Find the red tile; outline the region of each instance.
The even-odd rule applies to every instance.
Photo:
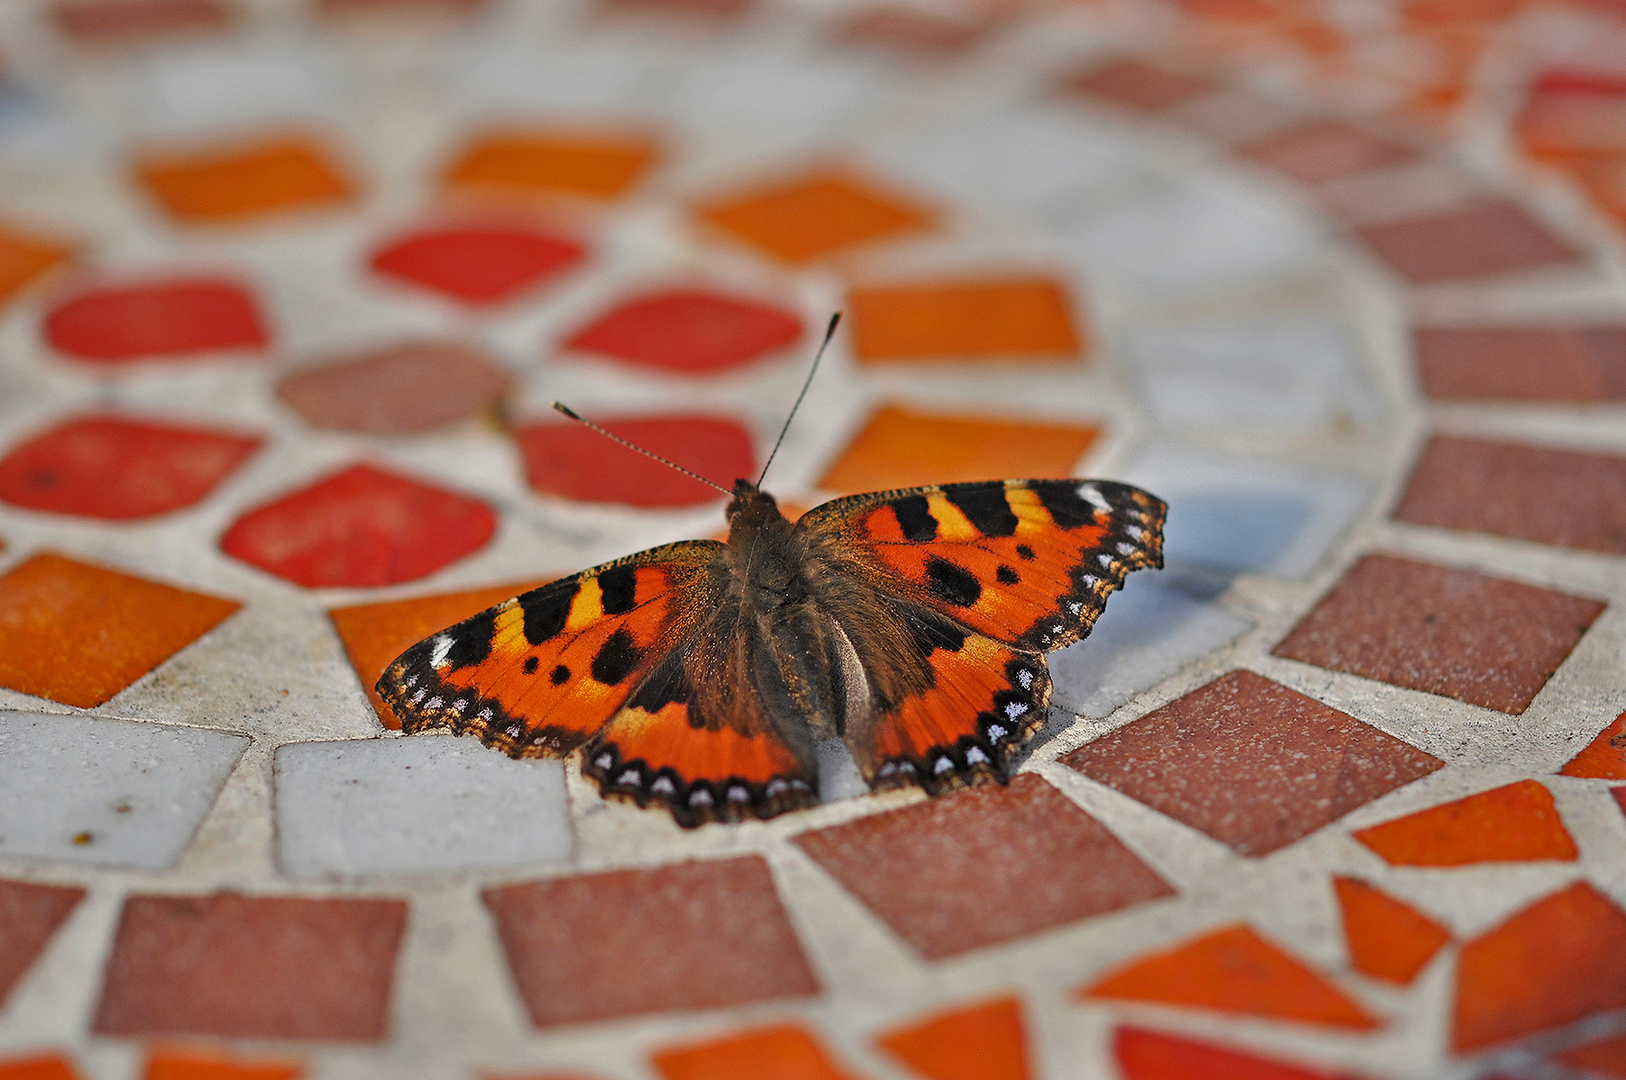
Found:
[[[1117,104],[1148,112],[1160,112],[1216,91],[1219,87],[1212,82],[1150,65],[1140,61],[1125,59],[1092,68],[1069,78],[1065,84],[1067,89],[1105,98]]]
[[[1365,882],[1345,877],[1336,877],[1334,884],[1351,959],[1355,969],[1369,976],[1400,985],[1408,985],[1450,938],[1450,931],[1441,924]]]
[[[0,1060],[0,1080],[80,1080],[81,1075],[74,1067],[69,1058],[56,1054],[46,1054]]]
[[[476,306],[494,305],[513,300],[552,281],[583,262],[587,248],[575,239],[520,226],[468,226],[422,230],[394,240],[374,253],[369,264],[374,271]]]
[[[1123,1080],[1353,1080],[1348,1074],[1336,1074],[1290,1065],[1236,1050],[1142,1029],[1125,1027],[1116,1029],[1113,1039],[1113,1052]]]
[[[1610,792],[1620,807],[1623,813],[1626,813],[1626,786],[1610,788]]]
[[[554,878],[484,890],[481,897],[491,912],[519,995],[538,1028],[682,1009],[705,1009],[815,994],[820,989],[777,894],[765,860],[751,856]]]
[[[658,1050],[652,1056],[653,1064],[664,1080],[856,1080],[855,1076],[840,1066],[818,1040],[801,1027],[789,1024],[746,1032],[707,1042]]]
[[[920,954],[935,961],[1172,895],[1174,890],[1104,827],[1042,779],[1031,774],[1016,777],[1008,787],[982,786],[802,834],[794,841]]]
[[[1443,401],[1532,401],[1575,402],[1626,401],[1626,326],[1603,325],[1587,327],[1424,327],[1415,332],[1420,384],[1427,397]]]
[[[1364,556],[1272,652],[1276,655],[1448,697],[1513,714],[1521,714],[1604,608],[1602,602],[1461,570],[1381,555]]]
[[[13,447],[0,461],[0,500],[30,509],[111,520],[137,519],[171,512],[198,503],[262,444],[262,439],[213,430],[139,421],[115,416],[82,416],[62,423]]]
[[[1626,1033],[1617,1035],[1586,1043],[1556,1056],[1555,1060],[1584,1073],[1626,1080]]]
[[[315,483],[271,501],[239,517],[221,538],[222,551],[303,587],[376,587],[422,578],[483,548],[496,531],[496,514],[481,500],[366,465],[354,465]]]
[[[1243,155],[1277,170],[1305,184],[1317,184],[1341,179],[1412,160],[1417,154],[1407,145],[1340,121],[1326,120],[1303,125],[1250,144],[1239,150]]]
[[[1535,780],[1525,780],[1359,830],[1354,837],[1392,865],[1419,866],[1452,866],[1491,862],[1547,860],[1575,861],[1578,850],[1557,813],[1552,794]]]
[[[1614,779],[1626,779],[1626,713],[1622,713],[1559,771],[1562,775],[1587,778]]]
[[[1426,443],[1393,517],[1415,524],[1494,534],[1559,546],[1617,554],[1626,553],[1626,457],[1555,449],[1531,445],[1435,435]]]
[[[625,300],[570,336],[564,343],[564,348],[619,360],[636,366],[684,374],[709,374],[743,366],[800,341],[805,326],[796,313],[755,301],[701,289],[672,289],[647,293]]]
[[[225,352],[260,351],[267,345],[268,335],[254,299],[246,288],[233,281],[209,278],[185,278],[85,290],[52,308],[45,317],[43,332],[51,347],[81,361],[112,363]]]
[[[1060,758],[1061,762],[1251,857],[1268,855],[1381,796],[1443,766],[1441,761],[1348,715],[1246,670],[1232,672]]]
[[[396,954],[406,925],[407,904],[391,900],[251,896],[222,892],[204,896],[131,895],[123,904],[91,1030],[106,1036],[205,1035],[239,1038],[379,1040],[385,1037]]]
[[[1360,1030],[1375,1029],[1380,1023],[1323,976],[1244,925],[1220,929],[1169,950],[1148,954],[1112,972],[1079,991],[1080,999],[1124,1000],[1207,1009],[1226,1013]]]
[[[529,485],[538,492],[584,502],[611,503],[650,508],[700,505],[723,498],[719,492],[635,451],[625,448],[582,425],[571,422],[545,422],[515,430]],[[738,478],[755,479],[758,463],[751,433],[737,421],[707,415],[673,415],[610,418],[598,422],[611,432],[729,489]]]
[[[142,1080],[294,1080],[305,1075],[305,1067],[295,1062],[227,1057],[216,1051],[198,1049],[164,1048],[152,1052],[148,1058]]]
[[[1459,958],[1450,1047],[1457,1052],[1473,1052],[1626,1006],[1626,913],[1587,882],[1579,882],[1521,910],[1496,927],[1464,945]]]
[[[87,893],[82,888],[0,879],[0,926],[5,928],[0,937],[0,1008],[2,1008],[13,989],[38,958],[58,929]]]
[[[895,1029],[878,1037],[877,1044],[926,1080],[1029,1080],[1036,1075],[1030,1065],[1027,1036],[1019,999],[1010,997],[945,1012],[906,1027]]]
[[[238,21],[237,10],[226,0],[64,0],[56,4],[52,12],[55,23],[65,36],[80,43],[99,46],[133,43],[160,37],[218,32],[227,29]]]
[[[1403,276],[1417,284],[1473,280],[1563,264],[1581,264],[1583,254],[1515,204],[1497,199],[1481,199],[1446,211],[1365,226],[1357,231],[1382,259]]]
[[[507,371],[472,346],[421,339],[357,353],[299,369],[281,379],[275,387],[277,396],[312,426],[374,434],[407,434],[431,430],[495,410],[514,381]]]

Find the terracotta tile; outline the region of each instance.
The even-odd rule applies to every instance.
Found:
[[[945,1012],[906,1027],[895,1029],[876,1038],[878,1045],[927,1080],[1028,1080],[1036,1075],[1030,1067],[1028,1040],[1019,999],[1010,997]]]
[[[822,490],[842,493],[881,490],[918,485],[991,479],[1061,477],[1074,475],[1081,459],[1101,430],[1085,424],[1049,424],[990,420],[968,415],[945,415],[888,405],[879,408],[817,482]]]
[[[1160,112],[1214,92],[1220,88],[1215,83],[1150,65],[1137,60],[1125,59],[1092,68],[1069,78],[1064,85],[1067,89],[1105,98],[1117,104],[1148,112]]]
[[[936,212],[856,177],[837,172],[811,174],[699,204],[694,211],[702,219],[740,241],[788,264],[802,264],[857,246],[928,229],[936,224]]]
[[[1524,149],[1537,156],[1562,159],[1577,154],[1626,154],[1626,80],[1602,78],[1587,72],[1549,71],[1535,81],[1524,107],[1515,120],[1515,130]]]
[[[674,1010],[711,1009],[744,1003],[814,995],[821,989],[782,906],[765,861],[757,854],[732,858],[553,878],[483,890],[482,898],[492,914],[518,992],[535,1026],[541,1028]]]
[[[887,51],[907,56],[952,56],[966,52],[985,40],[996,25],[992,19],[961,16],[950,16],[902,4],[891,5],[881,4],[861,10],[836,28],[832,37],[841,44]]]
[[[1353,966],[1363,974],[1400,985],[1408,985],[1451,937],[1449,929],[1406,904],[1357,879],[1336,876],[1334,885],[1341,912],[1345,935]]]
[[[305,1075],[305,1068],[297,1062],[248,1059],[225,1056],[215,1051],[199,1049],[163,1048],[151,1052],[141,1080],[294,1080]]]
[[[496,305],[510,301],[550,283],[582,262],[587,249],[575,239],[520,226],[464,226],[422,230],[394,240],[373,253],[369,264],[374,271],[474,306]]]
[[[847,304],[855,353],[861,362],[937,360],[1079,359],[1082,349],[1081,336],[1074,322],[1071,297],[1059,282],[1047,277],[1032,278],[928,281],[854,288],[849,292]]]
[[[585,502],[612,503],[642,507],[669,507],[702,505],[722,498],[719,492],[645,456],[617,444],[582,425],[571,422],[546,422],[515,429],[529,484],[537,492]],[[598,422],[608,430],[729,489],[737,477],[755,479],[758,461],[751,432],[737,421],[708,415],[672,415],[610,417]]]
[[[346,654],[383,725],[390,730],[400,730],[400,720],[376,693],[375,684],[386,666],[410,646],[436,632],[514,596],[544,584],[546,579],[521,581],[486,588],[330,609],[328,614],[346,650]]]
[[[1553,1059],[1581,1072],[1626,1080],[1626,1032],[1586,1043],[1558,1055]]]
[[[651,169],[660,155],[657,140],[647,135],[514,130],[489,132],[474,139],[445,170],[442,180],[448,188],[514,195],[568,195],[607,200],[627,194]]]
[[[97,707],[198,638],[241,607],[236,602],[155,582],[43,552],[0,575],[0,686],[81,708]]]
[[[1016,777],[1007,787],[983,786],[799,835],[794,841],[920,954],[935,961],[1172,895],[1174,890],[1097,821],[1040,778],[1030,774]]]
[[[70,1059],[57,1053],[0,1060],[0,1080],[80,1080],[81,1075],[74,1067]]]
[[[52,8],[53,20],[64,35],[82,44],[102,46],[127,44],[165,36],[211,33],[227,30],[238,21],[238,11],[226,0],[63,0]]]
[[[1626,326],[1570,327],[1424,327],[1415,332],[1418,372],[1423,392],[1431,399],[1445,401],[1524,401],[1587,402],[1626,400]]]
[[[1491,862],[1578,859],[1578,851],[1557,812],[1551,792],[1534,780],[1524,780],[1357,831],[1354,837],[1392,865],[1421,866],[1452,866]]]
[[[1472,280],[1563,264],[1581,264],[1584,255],[1514,203],[1497,199],[1480,199],[1447,211],[1364,226],[1356,230],[1361,238],[1398,273],[1417,284]]]
[[[275,388],[278,397],[312,426],[374,434],[397,434],[427,431],[495,410],[514,382],[506,370],[475,348],[455,342],[416,340],[338,358],[296,370],[279,381]]]
[[[757,301],[704,289],[678,288],[650,292],[625,299],[564,340],[564,348],[610,358],[636,366],[683,374],[711,374],[747,365],[800,341],[805,323],[795,312]]]
[[[1459,1053],[1475,1051],[1626,1006],[1626,913],[1587,882],[1579,882],[1530,905],[1464,946],[1459,956],[1450,1048]]]
[[[1428,439],[1393,518],[1415,524],[1480,532],[1572,548],[1618,554],[1626,553],[1626,457],[1563,450],[1530,445],[1437,435]]]
[[[1458,25],[1468,23],[1497,23],[1509,17],[1523,6],[1526,0],[1407,0],[1401,7],[1407,22],[1422,26]]]
[[[1236,1050],[1142,1029],[1123,1027],[1113,1032],[1113,1053],[1123,1080],[1354,1080],[1347,1074],[1334,1074],[1278,1062]]]
[[[1272,853],[1377,798],[1443,766],[1439,760],[1348,715],[1246,670],[1232,672],[1060,758],[1061,762],[1253,858]]]
[[[6,929],[0,937],[0,1009],[4,1006],[12,990],[38,958],[58,929],[86,894],[86,889],[67,886],[55,886],[23,881],[0,879],[0,926]]]
[[[242,514],[226,531],[219,546],[227,554],[304,587],[374,587],[414,580],[430,574],[485,547],[496,530],[497,515],[481,500],[366,465],[354,465]]]
[[[406,924],[407,904],[394,900],[250,896],[223,891],[206,896],[130,895],[123,904],[91,1029],[98,1035],[121,1037],[194,1034],[239,1038],[314,1039],[377,1041],[385,1036],[396,955]]]
[[[24,232],[8,226],[0,226],[0,305],[6,302],[53,269],[65,263],[74,253],[74,247],[64,241]]]
[[[263,438],[198,428],[95,415],[68,420],[15,446],[0,459],[0,501],[36,510],[111,520],[130,520],[168,513],[194,504],[207,496],[261,446]]]
[[[1515,715],[1522,713],[1605,606],[1602,602],[1474,573],[1382,555],[1364,556],[1272,652],[1276,655],[1448,697]]]
[[[1599,211],[1613,218],[1618,227],[1626,227],[1626,153],[1606,158],[1587,157],[1570,162],[1565,167]]]
[[[656,1051],[652,1056],[653,1064],[664,1080],[856,1080],[855,1076],[840,1066],[818,1040],[802,1027],[787,1024],[743,1033],[712,1041]]]
[[[269,338],[254,298],[237,282],[212,278],[178,278],[85,290],[55,306],[46,314],[43,331],[49,345],[76,360],[106,363],[228,352],[259,351],[266,347]]]
[[[1319,184],[1410,161],[1416,157],[1415,151],[1404,144],[1337,120],[1326,120],[1309,123],[1252,143],[1239,149],[1243,155],[1277,170],[1302,183]]]
[[[607,14],[640,16],[653,18],[701,20],[707,22],[723,23],[735,21],[757,7],[756,0],[602,0],[602,8]]]
[[[322,146],[308,137],[289,135],[230,145],[198,148],[179,152],[149,152],[138,155],[134,164],[136,175],[152,197],[177,221],[188,224],[211,224],[241,221],[290,211],[327,207],[347,202],[354,196],[354,185]]]
[[[1129,1000],[1206,1009],[1227,1013],[1361,1030],[1381,1026],[1361,1006],[1313,970],[1243,924],[1222,928],[1166,951],[1150,953],[1110,973],[1077,992],[1081,999]]]
[[[319,10],[324,17],[390,20],[425,15],[473,16],[489,8],[489,0],[318,0]]]
[[[1623,814],[1626,814],[1626,786],[1610,788],[1610,793],[1620,807]]]
[[[1626,713],[1622,713],[1561,769],[1559,774],[1574,777],[1609,779],[1626,779]]]

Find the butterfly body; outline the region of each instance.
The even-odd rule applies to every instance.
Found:
[[[1052,688],[1043,654],[1086,635],[1109,595],[1132,569],[1160,565],[1164,504],[1139,489],[1106,481],[1054,480],[957,484],[854,496],[826,503],[791,523],[768,495],[742,479],[728,507],[729,540],[684,542],[642,552],[545,585],[428,638],[388,666],[377,687],[410,732],[445,726],[517,757],[562,755],[583,746],[583,770],[607,796],[667,806],[681,825],[768,817],[817,802],[819,739],[842,739],[872,789],[917,784],[931,793],[989,780],[1005,782],[1014,758],[1044,722]]]

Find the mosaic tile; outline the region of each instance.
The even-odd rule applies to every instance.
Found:
[[[1463,946],[1458,960],[1450,1044],[1455,1053],[1473,1052],[1626,1006],[1626,913],[1587,882],[1578,882],[1524,908]]]
[[[0,686],[82,709],[101,705],[235,612],[239,603],[149,580],[46,552],[35,555],[0,576]]]
[[[1116,104],[1147,112],[1161,112],[1218,90],[1217,85],[1209,81],[1155,66],[1133,59],[1120,59],[1074,74],[1064,83],[1068,90],[1086,93],[1104,98]]]
[[[1579,853],[1558,815],[1551,792],[1534,780],[1525,780],[1356,831],[1355,838],[1392,865],[1425,866],[1452,866],[1488,862],[1526,861],[1547,859],[1573,861]]]
[[[1606,605],[1597,601],[1463,570],[1381,555],[1363,556],[1273,651],[1275,655],[1439,695],[1516,715],[1521,715]]]
[[[1168,950],[1151,953],[1108,974],[1078,991],[1078,998],[1146,1002],[1365,1031],[1381,1025],[1354,1000],[1296,958],[1243,924],[1221,928]]]
[[[310,898],[219,892],[200,896],[132,894],[123,903],[91,1028],[106,1036],[205,1035],[240,1038],[313,1039],[376,1041],[385,1036],[395,959],[406,925],[407,905],[399,900]]]
[[[197,139],[228,137],[235,131],[276,131],[331,128],[353,103],[342,60],[329,51],[300,47],[295,41],[243,37],[224,39],[206,48],[176,50],[160,60],[152,58],[142,65],[132,106],[141,112],[145,131],[167,138]]]
[[[267,347],[269,336],[254,298],[238,282],[208,278],[174,278],[85,290],[56,305],[45,316],[43,331],[46,341],[59,352],[80,361],[109,364],[157,358],[219,359],[219,354],[257,352]]]
[[[727,24],[758,8],[758,0],[603,0],[602,10],[608,14],[653,19],[691,19]]]
[[[625,299],[564,340],[564,348],[618,360],[635,366],[681,374],[711,374],[740,367],[781,351],[803,338],[804,321],[795,313],[763,302],[704,289],[680,288],[649,292]]]
[[[495,410],[514,383],[508,372],[475,347],[451,341],[413,340],[303,367],[281,378],[274,389],[278,398],[314,427],[375,434],[406,434],[428,431]]]
[[[921,281],[857,287],[849,291],[846,310],[851,320],[852,346],[860,363],[946,360],[1052,360],[1080,358],[1082,350],[1081,334],[1073,316],[1072,301],[1062,284],[1050,277],[1002,279]]]
[[[7,929],[0,941],[0,1008],[4,1007],[9,995],[43,952],[57,931],[85,896],[86,890],[78,887],[51,885],[27,881],[0,879],[0,925]],[[0,850],[7,850],[7,837],[0,835]]]
[[[922,956],[935,961],[1173,895],[1174,890],[1097,821],[1036,775],[1021,775],[1005,787],[980,787],[798,835],[794,842]],[[973,891],[959,887],[967,879],[982,883]]]
[[[579,265],[586,256],[586,247],[576,239],[521,226],[470,226],[420,230],[387,243],[371,256],[369,264],[375,272],[470,305],[483,306],[503,304],[550,283]]]
[[[1626,712],[1622,714],[1606,727],[1580,752],[1563,766],[1560,771],[1561,775],[1589,778],[1614,779],[1626,779]]]
[[[1575,402],[1626,401],[1626,326],[1600,325],[1581,327],[1423,327],[1416,330],[1415,344],[1421,388],[1429,398],[1440,401]]]
[[[1623,814],[1626,814],[1626,786],[1610,788],[1610,793],[1619,806]]]
[[[938,1014],[927,1020],[887,1032],[876,1039],[879,1046],[926,1080],[1028,1080],[1036,1075],[1030,1066],[1029,1039],[1023,1020],[1020,1001],[1013,996]]]
[[[1357,232],[1382,260],[1409,281],[1421,285],[1452,281],[1466,281],[1568,264],[1579,265],[1583,254],[1517,205],[1502,200],[1483,199],[1450,210],[1360,227]]]
[[[1092,425],[990,420],[976,415],[947,415],[885,404],[873,414],[816,483],[824,491],[846,493],[995,478],[1071,476],[1100,431]]]
[[[262,438],[200,428],[148,422],[111,415],[72,418],[11,448],[0,460],[0,501],[34,510],[111,520],[137,519],[177,511],[206,497],[262,445]]]
[[[1263,1058],[1250,1053],[1138,1028],[1122,1027],[1114,1030],[1112,1049],[1123,1080],[1182,1080],[1186,1078],[1206,1077],[1212,1080],[1354,1080],[1348,1073],[1333,1074]]]
[[[651,169],[660,154],[656,140],[646,135],[515,130],[490,132],[474,139],[447,167],[442,178],[447,188],[505,195],[568,195],[599,199],[613,199],[627,194]]]
[[[717,501],[719,492],[637,452],[616,444],[588,428],[572,422],[544,422],[515,429],[514,433],[525,469],[527,482],[534,491],[577,501],[653,508],[703,505]],[[751,432],[737,421],[714,416],[673,414],[594,418],[607,430],[729,488],[736,477],[755,478],[758,458]]]
[[[1347,877],[1335,877],[1333,883],[1341,914],[1345,937],[1353,967],[1363,974],[1399,985],[1409,985],[1422,969],[1452,937],[1449,929],[1410,906],[1382,892],[1367,882]]]
[[[219,544],[224,553],[303,587],[373,587],[417,580],[484,548],[497,528],[496,514],[481,500],[358,463],[242,514],[226,531]]]
[[[285,136],[251,143],[164,152],[151,151],[138,155],[134,165],[137,178],[159,205],[179,222],[190,224],[236,222],[289,211],[329,207],[349,201],[355,188],[327,151],[310,138]]]
[[[1395,519],[1421,525],[1465,530],[1613,554],[1626,553],[1626,457],[1578,452],[1533,445],[1434,435],[1424,447],[1394,514]]]
[[[820,989],[778,897],[765,860],[751,856],[554,878],[483,890],[482,897],[494,920],[518,993],[534,1026],[541,1028],[680,1009],[709,1009],[748,1002],[803,997]],[[637,971],[638,979],[626,979],[626,971]]]
[[[185,1049],[160,1049],[149,1055],[141,1080],[296,1080],[305,1075],[305,1068],[296,1062],[252,1059],[225,1056],[218,1052]]]
[[[81,1074],[77,1072],[68,1058],[57,1054],[46,1054],[0,1060],[0,1080],[80,1080]]]
[[[742,1033],[706,1042],[657,1050],[652,1057],[653,1066],[664,1080],[858,1080],[834,1059],[822,1043],[802,1027],[787,1024]]]
[[[787,264],[798,265],[829,256],[850,248],[925,230],[935,223],[935,212],[860,178],[839,172],[808,174],[698,205],[694,210],[700,219],[743,243]]]
[[[71,863],[159,870],[172,866],[183,852],[249,742],[246,737],[213,730],[130,721],[36,713],[0,712],[0,819],[6,822],[0,853]],[[87,754],[86,745],[95,745],[97,753]]]
[[[1626,1033],[1585,1043],[1555,1056],[1555,1060],[1581,1072],[1614,1078],[1626,1078]]]
[[[238,20],[236,10],[225,0],[68,0],[52,6],[53,21],[65,36],[77,43],[100,46],[128,44],[165,36],[205,34],[226,30]]]
[[[1381,796],[1443,766],[1439,760],[1344,713],[1248,671],[1234,671],[1060,758],[1061,762],[1225,844],[1245,857],[1267,856]]]
[[[1402,163],[1415,157],[1415,152],[1404,144],[1341,121],[1326,120],[1313,122],[1247,145],[1240,150],[1246,156],[1281,172],[1293,179],[1308,184],[1319,184]]]
[[[1530,86],[1530,95],[1515,122],[1515,131],[1526,151],[1538,156],[1562,159],[1579,154],[1626,154],[1626,79],[1605,77],[1587,72],[1558,70],[1545,73]]]
[[[879,4],[864,8],[842,23],[831,36],[842,45],[892,52],[906,56],[948,57],[963,53],[983,42],[994,28],[993,19],[959,15],[945,15],[900,4]]]
[[[69,260],[74,252],[74,247],[67,242],[20,230],[10,224],[0,225],[0,304],[4,304],[26,288]]]

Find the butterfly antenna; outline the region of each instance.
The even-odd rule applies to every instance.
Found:
[[[839,311],[832,315],[822,342],[817,351],[808,374],[776,441],[759,476],[756,486],[760,486],[811,384],[819,363],[835,333],[841,318]]]
[[[575,421],[625,447],[644,455],[727,495],[732,496],[734,492],[699,474],[633,443],[582,417],[571,409],[557,401],[553,401],[552,408],[570,419]]]

